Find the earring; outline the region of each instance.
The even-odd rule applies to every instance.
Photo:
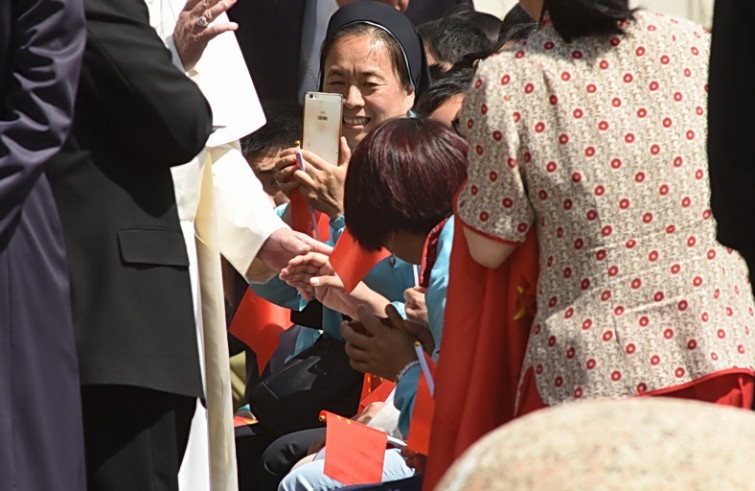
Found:
[[[388,259],[389,266],[394,269],[396,262],[396,260],[395,255],[393,251],[392,240],[393,242],[393,237],[391,237],[391,238],[386,246],[388,250],[391,253]]]

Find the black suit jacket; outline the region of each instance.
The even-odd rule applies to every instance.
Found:
[[[196,85],[172,65],[170,55],[148,22],[148,12],[142,0],[85,0],[87,39],[73,127],[73,137],[53,165],[53,190],[61,213],[70,266],[74,315],[83,384],[117,384],[135,386],[192,396],[202,395],[187,253],[178,220],[170,167],[191,160],[202,148],[211,130],[210,107]]]
[[[709,136],[708,145],[710,178],[712,190],[712,210],[718,223],[718,240],[724,244],[747,253],[751,256],[755,255],[755,65],[748,50],[755,44],[755,31],[752,26],[755,21],[755,0],[717,0],[715,6],[714,25],[712,36],[709,93]]]

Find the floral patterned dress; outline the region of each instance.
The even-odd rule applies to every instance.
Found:
[[[470,175],[457,200],[458,218],[477,232],[510,243],[521,243],[530,227],[537,226],[540,254],[537,315],[532,330],[522,373],[533,373],[540,398],[547,406],[578,398],[623,397],[680,389],[722,374],[753,374],[755,350],[755,314],[743,260],[714,241],[715,223],[710,212],[706,154],[706,90],[709,35],[693,23],[639,10],[634,21],[625,24],[626,35],[580,39],[567,45],[548,22],[525,43],[482,62],[460,118],[470,141]]]

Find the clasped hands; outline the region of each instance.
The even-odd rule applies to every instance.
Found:
[[[280,278],[298,290],[306,300],[315,298],[327,307],[342,313],[355,320],[343,322],[341,332],[346,342],[346,352],[349,357],[352,368],[392,380],[406,364],[416,359],[414,344],[418,340],[428,353],[433,353],[434,340],[427,324],[424,303],[424,290],[416,288],[408,289],[405,296],[411,304],[409,320],[403,319],[394,306],[386,299],[361,282],[350,293],[346,293],[343,283],[330,264],[328,254],[311,252],[291,260],[287,266],[281,270]]]

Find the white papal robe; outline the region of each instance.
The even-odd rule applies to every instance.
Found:
[[[211,105],[215,130],[208,141],[205,150],[189,163],[172,169],[179,217],[189,253],[198,341],[207,403],[210,413],[198,401],[187,450],[178,476],[181,491],[237,491],[230,385],[225,326],[222,315],[223,297],[218,253],[222,254],[237,271],[245,275],[264,241],[276,230],[285,227],[269,205],[269,200],[241,153],[238,140],[262,126],[265,119],[250,76],[234,35],[229,31],[211,40],[197,65],[186,73],[200,88]],[[174,63],[183,70],[172,36],[177,17],[184,5],[184,0],[145,0],[149,10],[151,24],[172,52]],[[215,22],[229,22],[224,13]]]

